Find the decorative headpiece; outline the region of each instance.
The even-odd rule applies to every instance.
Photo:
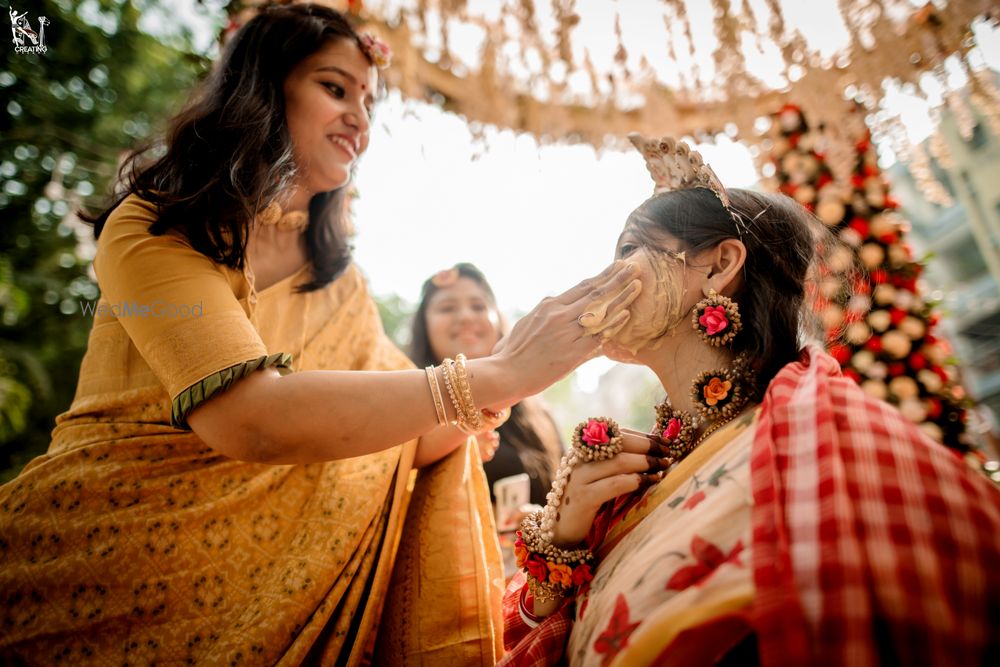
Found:
[[[374,35],[366,32],[360,35],[361,44],[361,48],[377,69],[382,70],[387,68],[390,64],[392,56],[392,52],[389,46],[384,42]]]
[[[684,142],[670,137],[654,138],[650,139],[634,132],[628,135],[629,139],[645,158],[647,167],[655,183],[654,194],[670,191],[700,187],[710,189],[717,195],[724,207],[729,208],[730,202],[725,188],[713,170],[704,161],[700,154],[692,149]]]
[[[745,219],[731,207],[729,195],[718,177],[698,152],[691,149],[685,142],[667,136],[660,138],[647,138],[638,133],[633,132],[628,135],[629,140],[642,154],[646,161],[646,165],[655,184],[654,194],[685,189],[698,188],[709,189],[715,194],[734,220],[741,235],[749,229]]]

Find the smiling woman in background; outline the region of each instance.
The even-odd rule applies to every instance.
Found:
[[[502,335],[502,321],[492,289],[480,270],[470,263],[459,263],[452,268],[438,273],[423,283],[420,302],[413,319],[411,330],[410,358],[419,366],[433,365],[463,352],[470,359],[489,356]],[[523,473],[527,475],[529,494],[523,501],[543,506],[563,449],[555,423],[538,399],[528,398],[512,406],[509,419],[495,430],[477,434],[493,503],[498,503],[494,485],[501,480],[509,480]],[[497,517],[501,527],[501,542],[509,575],[514,572],[512,530],[503,530],[504,525],[516,526],[520,519],[517,513],[510,513],[511,507],[503,506],[504,516]]]

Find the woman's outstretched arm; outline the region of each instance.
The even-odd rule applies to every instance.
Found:
[[[438,423],[425,371],[304,371],[282,376],[273,368],[255,372],[191,411],[187,423],[206,444],[223,454],[236,459],[277,464],[306,463],[354,457],[384,449],[431,432]],[[601,339],[587,334],[577,321],[589,304],[618,293],[610,308],[623,323],[630,317],[627,307],[641,290],[632,265],[618,262],[598,276],[584,281],[558,297],[546,299],[517,323],[499,354],[467,361],[469,381],[477,406],[497,409],[506,407],[556,382],[598,351]],[[445,408],[450,419],[456,415],[446,399]],[[435,452],[439,458],[452,450]]]

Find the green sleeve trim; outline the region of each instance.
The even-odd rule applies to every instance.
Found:
[[[191,411],[205,401],[229,388],[233,383],[257,370],[274,366],[282,376],[292,372],[292,355],[285,353],[276,353],[240,363],[212,374],[195,383],[180,393],[172,402],[171,425],[175,428],[191,430],[185,420]]]

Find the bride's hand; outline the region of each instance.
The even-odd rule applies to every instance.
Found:
[[[636,279],[637,267],[631,263],[619,261],[606,268],[600,275],[585,280],[559,296],[544,299],[530,312],[518,321],[508,336],[504,337],[493,351],[494,358],[505,363],[513,371],[511,378],[521,390],[522,397],[537,393],[563,377],[583,362],[599,353],[602,340],[600,336],[588,335],[579,320],[590,304],[617,295],[608,305],[606,319],[610,328],[624,325],[630,317],[628,307],[641,292],[641,282]]]
[[[622,429],[623,450],[613,458],[603,461],[577,464],[569,478],[559,508],[558,518],[554,527],[553,545],[563,548],[575,548],[586,536],[601,505],[607,501],[660,481],[667,466],[664,456],[668,453],[655,437],[628,429]]]

